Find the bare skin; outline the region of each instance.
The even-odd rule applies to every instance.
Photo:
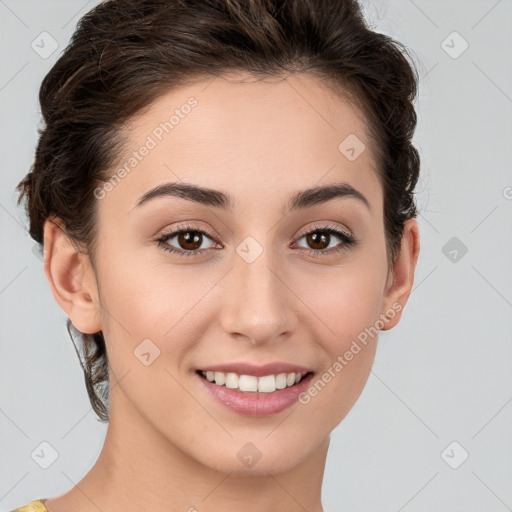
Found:
[[[297,74],[282,80],[257,81],[238,75],[200,82],[164,94],[128,126],[126,146],[112,174],[151,137],[158,143],[119,181],[98,200],[98,242],[94,268],[87,255],[78,254],[56,222],[45,223],[46,273],[56,300],[82,333],[104,332],[109,357],[111,390],[110,420],[103,450],[90,472],[68,492],[45,501],[50,512],[123,512],[128,510],[211,511],[322,511],[321,489],[330,433],[351,409],[364,388],[373,363],[378,335],[372,338],[350,359],[344,357],[358,335],[381,319],[380,330],[390,329],[398,323],[412,288],[419,249],[419,230],[414,218],[406,222],[400,255],[390,270],[386,257],[382,191],[362,114],[347,101],[329,92],[313,76]],[[195,371],[205,366],[235,361],[258,364],[281,360],[311,368],[319,379],[331,369],[331,379],[307,404],[297,403],[281,412],[263,418],[237,414],[209,396]],[[205,205],[180,197],[162,196],[134,206],[147,191],[168,182],[182,182],[221,191],[232,197],[234,210]],[[342,182],[348,183],[367,199],[368,205],[352,196],[337,197],[302,209],[286,211],[290,197],[299,190]],[[154,130],[193,96],[198,104],[158,141]],[[155,239],[185,224],[200,233],[195,250],[183,245],[177,235],[158,245]],[[364,143],[367,148],[352,162],[337,147],[351,133]],[[158,347],[159,355],[148,367],[133,353],[145,338]],[[264,250],[249,264],[235,249],[249,236]],[[243,464],[236,453],[250,441],[262,455],[252,467]],[[325,226],[350,232],[359,242],[350,246],[335,235],[326,235]],[[325,234],[324,245],[312,245],[310,233]],[[165,252],[163,245],[197,254],[189,256]],[[339,357],[345,358],[341,370],[332,370]]]

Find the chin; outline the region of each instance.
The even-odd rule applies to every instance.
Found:
[[[212,451],[206,456],[204,451],[195,460],[212,470],[239,476],[268,476],[269,473],[276,474],[289,471],[304,461],[314,449],[314,445],[308,446],[299,439],[294,443],[287,446],[282,443],[280,438],[276,438],[274,443],[268,439],[254,442],[248,441],[249,435],[242,441],[233,440],[225,445],[224,449]]]

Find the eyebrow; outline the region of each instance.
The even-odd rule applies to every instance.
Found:
[[[173,182],[160,185],[148,191],[140,198],[132,209],[139,207],[154,199],[164,197],[178,197],[207,206],[211,206],[233,211],[234,210],[235,202],[232,197],[225,193],[220,191],[182,182]],[[320,186],[315,187],[296,192],[290,199],[287,206],[283,210],[283,214],[287,211],[291,211],[304,209],[327,202],[335,198],[341,198],[345,197],[357,199],[362,203],[371,211],[370,203],[365,196],[348,183],[344,182]]]

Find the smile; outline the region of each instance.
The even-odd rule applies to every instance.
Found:
[[[220,386],[224,386],[228,388],[245,392],[251,392],[270,393],[293,386],[301,381],[306,373],[283,373],[258,376],[244,374],[240,375],[234,372],[206,371],[201,370],[199,373],[210,382]]]

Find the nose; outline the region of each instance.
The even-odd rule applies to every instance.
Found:
[[[295,331],[297,322],[297,313],[295,309],[299,302],[294,296],[282,265],[272,255],[270,250],[265,250],[253,261],[246,258],[243,252],[233,254],[233,269],[229,274],[220,310],[220,321],[224,332],[231,336],[248,341],[255,345],[260,345],[277,342]]]

